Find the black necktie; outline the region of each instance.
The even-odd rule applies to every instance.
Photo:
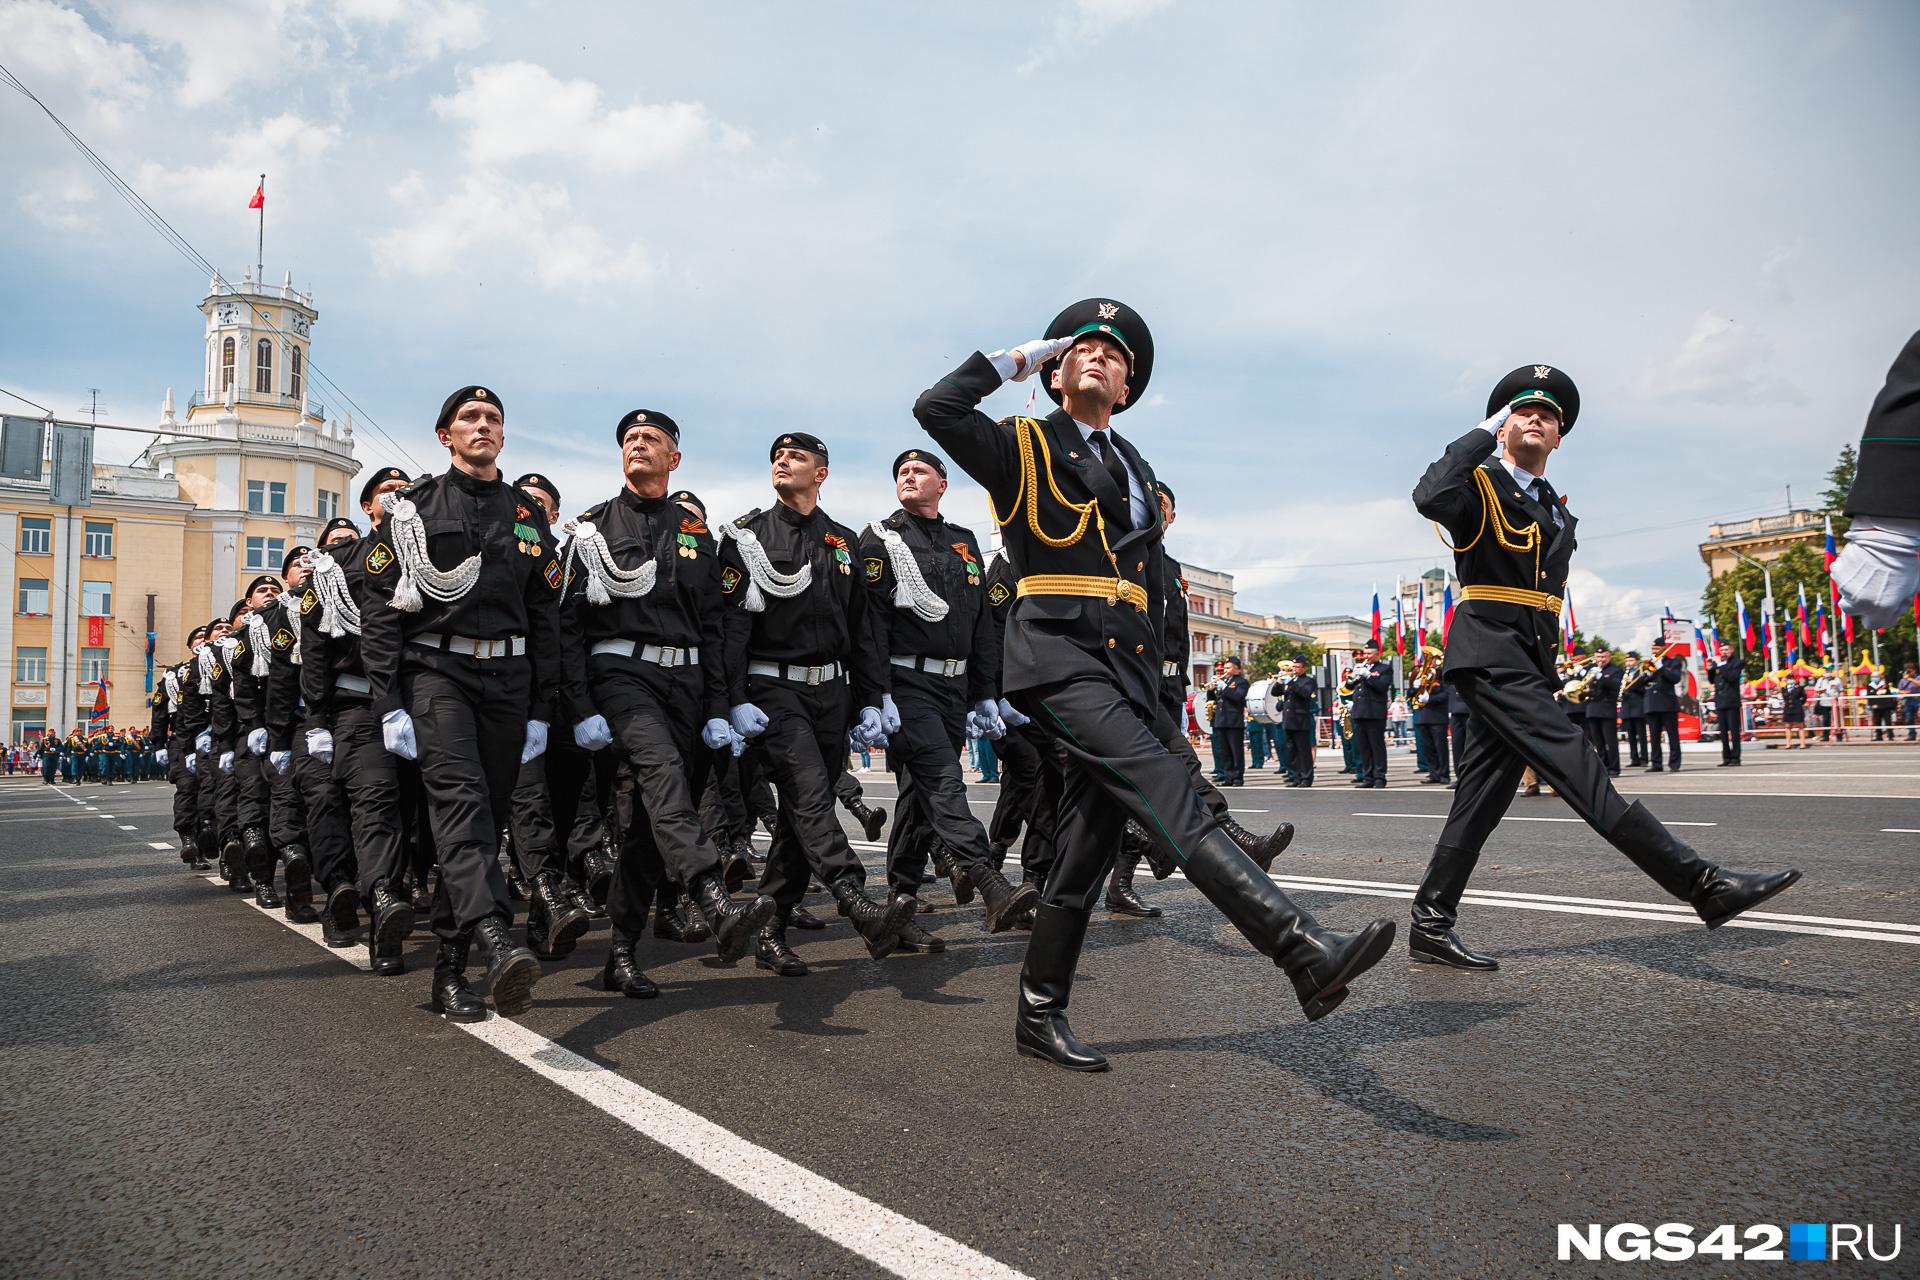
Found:
[[[1560,527],[1562,523],[1561,515],[1557,507],[1557,496],[1549,483],[1542,477],[1537,480],[1537,489],[1539,500],[1548,511],[1556,528]]]
[[[1128,523],[1131,528],[1130,484],[1127,470],[1116,448],[1112,447],[1105,431],[1094,431],[1089,440],[1095,451],[1102,459],[1106,469],[1118,487],[1122,508],[1127,514]]]

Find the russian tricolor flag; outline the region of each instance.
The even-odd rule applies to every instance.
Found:
[[[1381,613],[1376,585],[1373,592],[1371,615],[1371,638],[1376,647],[1381,643]]]

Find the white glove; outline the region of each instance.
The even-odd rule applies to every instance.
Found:
[[[879,707],[868,706],[861,709],[859,723],[852,731],[852,736],[855,740],[867,744],[870,748],[879,738],[886,736]]]
[[[1000,698],[997,703],[997,709],[1001,718],[1009,728],[1018,728],[1031,723],[1031,719],[1020,712],[1005,698]]]
[[[383,743],[388,751],[404,759],[417,760],[417,747],[413,722],[408,712],[403,709],[387,712],[381,720]]]
[[[1074,341],[1070,336],[1056,339],[1037,339],[1021,345],[1014,350],[1024,361],[1019,371],[1013,375],[1013,381],[1024,381],[1034,373],[1040,366],[1071,347]]]
[[[168,762],[168,754],[165,748],[155,750],[154,755],[155,761],[158,766],[165,767]]]
[[[196,753],[188,753],[184,759],[184,764],[189,773],[196,773]]]
[[[738,733],[729,725],[727,729],[727,735],[732,757],[737,758],[743,754],[746,746],[746,739]]]
[[[290,766],[292,755],[291,750],[285,751],[274,751],[269,754],[269,762],[278,774],[284,775]]]
[[[1510,405],[1503,406],[1494,414],[1479,424],[1480,429],[1484,429],[1497,436],[1500,429],[1511,415],[1513,411]]]
[[[888,748],[889,744],[889,738],[883,735],[872,742],[871,749],[880,750]]]
[[[574,738],[577,746],[583,750],[592,751],[599,750],[611,745],[613,740],[610,727],[603,716],[597,713],[576,724],[574,728]]]
[[[1920,519],[1860,516],[1855,519],[1847,535],[1848,542],[1833,566],[1832,576],[1844,611],[1860,618],[1870,631],[1892,626],[1920,588]]]
[[[327,729],[308,730],[305,737],[308,752],[311,757],[323,763],[332,763],[334,750],[333,736]]]
[[[734,735],[728,722],[722,718],[716,717],[707,721],[702,730],[702,740],[709,749],[717,750],[729,746]]]
[[[218,770],[224,774],[231,774],[234,768],[235,756],[234,751],[225,751],[218,757]]]
[[[547,749],[549,723],[536,720],[528,720],[521,761],[522,765],[542,755]]]
[[[763,711],[752,703],[743,703],[733,707],[731,717],[732,726],[736,733],[744,739],[750,739],[765,731],[769,724],[769,719]]]
[[[265,728],[257,728],[249,732],[246,741],[246,745],[249,752],[256,756],[267,754],[267,732]]]
[[[976,712],[970,711],[966,714],[964,730],[965,736],[969,739],[977,739],[984,735]]]
[[[985,699],[976,704],[973,714],[977,717],[984,735],[995,740],[1002,738],[1006,730],[1006,725],[999,715],[997,703],[994,699]]]
[[[898,732],[902,726],[901,718],[897,707],[890,694],[883,694],[880,710],[883,732],[888,735]]]
[[[211,740],[210,731],[201,731],[195,739],[196,750],[203,753],[211,751]]]

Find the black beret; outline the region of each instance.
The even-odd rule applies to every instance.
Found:
[[[668,500],[672,502],[692,505],[699,510],[704,519],[707,509],[706,504],[691,491],[682,489],[670,495]]]
[[[244,597],[232,605],[226,618],[222,620],[231,628],[237,620],[248,608],[247,601]],[[249,595],[253,587],[249,586]]]
[[[1503,406],[1517,407],[1527,403],[1546,403],[1559,412],[1562,436],[1570,431],[1579,412],[1580,398],[1573,381],[1562,371],[1552,366],[1542,364],[1524,366],[1513,371],[1500,380],[1490,397],[1487,405],[1486,416],[1491,417]]]
[[[267,573],[256,577],[248,585],[241,601],[237,603],[236,608],[244,605],[247,599],[262,585],[269,585],[278,588],[282,585],[277,578]]]
[[[295,562],[301,557],[309,554],[314,549],[304,545],[296,545],[290,549],[283,558],[283,562],[281,574],[283,578]]]
[[[1157,493],[1164,496],[1170,506],[1177,508],[1177,501],[1171,488],[1162,481],[1156,479],[1154,487]]]
[[[499,410],[504,421],[504,405],[496,394],[487,388],[476,384],[464,387],[451,394],[444,402],[435,425],[436,432],[448,426],[461,406],[468,401],[481,401],[493,404]]]
[[[374,501],[374,490],[382,483],[388,480],[396,479],[404,483],[409,482],[411,478],[402,470],[396,467],[389,466],[374,472],[362,486],[359,501],[363,506]]]
[[[619,422],[616,428],[616,445],[623,445],[626,434],[631,427],[644,423],[658,428],[670,437],[677,446],[682,436],[679,427],[668,415],[650,410],[633,410],[626,414]]]
[[[319,542],[324,547],[331,533],[341,529],[349,530],[354,534],[356,539],[361,535],[358,525],[353,521],[345,517],[336,517],[328,522],[321,532]]]
[[[550,495],[557,509],[563,504],[559,489],[551,480],[538,473],[527,473],[513,482],[514,488],[533,488],[541,490]]]
[[[196,637],[203,638],[208,634],[209,628],[206,624],[194,627],[188,634],[187,639],[189,647]]]
[[[815,436],[802,432],[790,432],[782,435],[770,446],[769,457],[770,463],[781,448],[792,448],[804,450],[817,454],[824,464],[828,458],[827,446]]]
[[[208,624],[207,629],[210,632],[214,627],[221,626],[231,626],[233,620],[231,615],[224,617],[217,617]]]
[[[1084,333],[1098,333],[1118,343],[1128,356],[1128,394],[1125,402],[1114,406],[1113,412],[1118,413],[1138,403],[1151,377],[1154,352],[1153,339],[1142,318],[1129,307],[1112,299],[1090,298],[1073,304],[1057,315],[1043,336],[1047,338],[1076,337]],[[1060,356],[1042,364],[1039,373],[1050,396],[1056,404],[1062,403],[1062,393],[1051,385],[1051,371],[1059,366]]]
[[[910,449],[897,456],[893,463],[892,473],[897,477],[901,466],[908,461],[919,461],[933,469],[944,480],[948,475],[946,466],[940,458],[930,451],[918,449]]]

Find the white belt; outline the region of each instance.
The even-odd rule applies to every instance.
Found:
[[[347,674],[340,674],[335,677],[334,684],[335,688],[357,693],[370,694],[371,688],[369,680],[364,677]]]
[[[1172,678],[1181,674],[1181,664],[1176,661],[1167,661],[1163,663],[1163,678]]]
[[[747,670],[750,675],[765,676],[811,685],[821,684],[838,678],[845,669],[837,662],[819,666],[794,665],[789,666],[763,661],[748,661]]]
[[[526,640],[523,635],[494,640],[482,640],[460,636],[445,636],[435,633],[422,633],[411,638],[411,643],[428,648],[461,654],[481,659],[488,659],[523,656],[526,651]]]
[[[894,656],[890,658],[891,665],[951,678],[964,674],[967,668],[967,658],[947,659],[931,658],[910,656]]]
[[[626,657],[638,656],[641,660],[669,668],[685,665],[700,665],[699,647],[674,648],[653,644],[637,645],[634,640],[614,639],[595,643],[589,652],[594,655],[610,654]]]

